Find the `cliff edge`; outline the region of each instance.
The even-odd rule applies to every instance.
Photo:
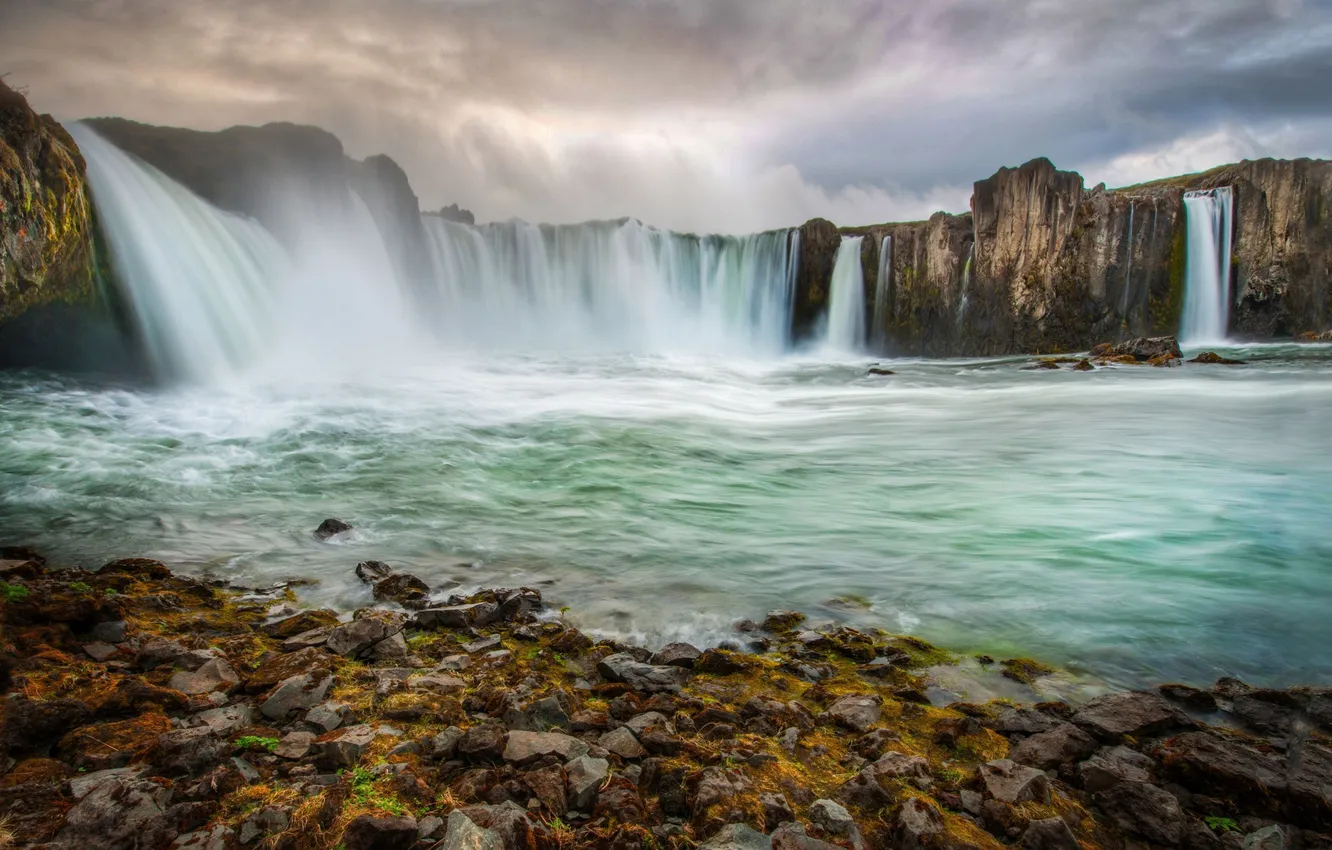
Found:
[[[0,80],[0,322],[12,319],[35,306],[57,301],[80,302],[90,299],[93,292],[93,222],[85,186],[85,164],[77,147],[64,129],[50,115],[37,115],[23,95]]]

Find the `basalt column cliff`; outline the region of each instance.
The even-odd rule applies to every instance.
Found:
[[[797,339],[812,334],[825,309],[833,258],[842,235],[865,235],[862,252],[869,341],[883,352],[932,356],[1080,350],[1106,339],[1177,331],[1184,302],[1188,250],[1184,193],[1232,186],[1235,199],[1229,334],[1239,339],[1266,339],[1326,328],[1332,319],[1332,217],[1332,163],[1305,159],[1247,161],[1201,173],[1110,191],[1102,185],[1087,191],[1079,174],[1059,171],[1046,159],[1038,159],[976,183],[970,214],[937,214],[928,221],[841,229],[819,218],[802,225],[792,332]]]

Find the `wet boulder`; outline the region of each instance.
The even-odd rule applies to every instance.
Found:
[[[1046,770],[1085,759],[1098,749],[1098,741],[1073,724],[1063,723],[1051,730],[1034,735],[1020,742],[1011,752],[1011,759],[1018,763]]]
[[[691,677],[691,671],[677,666],[652,665],[637,661],[632,654],[626,652],[611,655],[598,662],[597,670],[607,681],[627,684],[633,689],[647,692],[678,691]]]
[[[1126,691],[1095,698],[1087,703],[1073,715],[1072,722],[1104,741],[1114,743],[1128,736],[1137,738],[1160,734],[1177,729],[1191,728],[1198,725],[1179,709],[1157,694],[1140,691]]]
[[[314,532],[314,535],[317,539],[325,541],[329,540],[336,536],[353,530],[353,526],[341,520],[334,518],[329,518],[321,522]]]

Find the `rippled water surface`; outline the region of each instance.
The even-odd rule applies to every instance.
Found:
[[[1022,371],[1026,361],[894,361],[895,377],[866,377],[865,362],[712,360],[628,357],[538,358],[453,355],[415,373],[310,382],[259,378],[227,388],[154,390],[89,384],[33,374],[0,375],[0,536],[91,567],[113,556],[148,555],[192,570],[257,582],[297,576],[319,578],[307,599],[349,607],[370,599],[351,571],[358,559],[383,559],[440,587],[537,583],[588,628],[650,640],[724,640],[732,620],[778,607],[920,635],[958,650],[1029,654],[1120,684],[1236,676],[1276,683],[1332,678],[1332,348],[1276,346],[1234,350],[1247,367],[1110,368],[1091,373]],[[327,515],[351,521],[358,531],[337,545],[317,542],[310,531]]]

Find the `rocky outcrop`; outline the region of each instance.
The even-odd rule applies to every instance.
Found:
[[[85,189],[85,163],[72,138],[51,116],[34,113],[22,94],[0,81],[0,321],[10,320],[33,306],[54,301],[83,302],[92,298],[93,244],[92,215]]]
[[[1321,330],[1332,324],[1332,218],[1332,163],[1307,159],[1247,161],[1201,173],[1109,191],[1102,185],[1087,189],[1078,173],[1058,171],[1047,159],[1036,159],[1018,168],[1006,168],[975,184],[970,214],[937,214],[927,222],[843,228],[836,235],[863,235],[867,337],[874,348],[887,353],[935,356],[1083,350],[1105,340],[1176,333],[1183,307],[1187,257],[1184,193],[1229,185],[1235,191],[1231,333],[1237,337],[1263,339]],[[802,252],[792,328],[798,338],[809,334],[823,314],[837,240],[825,221],[814,220],[801,227]],[[879,254],[885,247],[892,252],[879,283]]]

